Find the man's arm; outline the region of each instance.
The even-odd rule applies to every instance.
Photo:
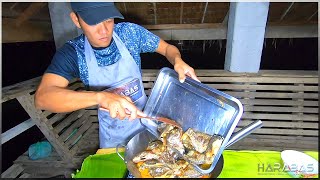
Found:
[[[159,45],[156,51],[158,53],[166,57],[170,63],[174,66],[175,71],[179,74],[179,78],[180,82],[184,82],[186,77],[184,76],[187,75],[193,79],[198,81],[200,82],[195,73],[193,68],[191,67],[182,60],[181,55],[179,51],[175,46],[171,45],[164,41],[165,40],[160,39]]]
[[[133,103],[129,97],[122,96],[112,93],[108,92],[80,91],[76,91],[67,89],[68,84],[68,80],[61,76],[55,74],[49,73],[45,73],[42,78],[41,82],[35,94],[35,105],[37,109],[47,110],[53,112],[59,113],[64,112],[71,112],[77,110],[95,105],[99,105],[100,107],[109,111],[112,118],[116,118],[122,119],[127,116],[126,109],[130,111],[131,113],[130,119],[135,119],[137,115],[145,116]]]

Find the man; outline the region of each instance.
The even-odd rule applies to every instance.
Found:
[[[123,18],[122,14],[117,10],[113,3],[109,2],[73,2],[71,5],[73,12],[70,13],[70,17],[75,25],[83,30],[83,34],[68,42],[56,52],[50,65],[44,74],[35,95],[35,104],[36,108],[58,113],[69,112],[77,110],[95,105],[99,106],[98,112],[100,148],[114,147],[118,144],[126,142],[130,138],[142,128],[140,122],[136,120],[137,115],[146,116],[142,111],[146,102],[147,98],[144,91],[141,75],[140,53],[149,52],[156,52],[165,56],[174,67],[175,70],[179,75],[180,82],[184,82],[185,74],[198,81],[193,68],[186,64],[181,58],[179,50],[174,46],[167,43],[141,26],[131,23],[122,23],[114,24],[114,18]],[[90,91],[73,91],[67,89],[68,83],[72,78],[80,78],[85,85],[90,88]]]

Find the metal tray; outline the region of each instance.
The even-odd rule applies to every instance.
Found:
[[[175,71],[169,68],[162,68],[159,73],[153,88],[144,109],[144,113],[151,117],[156,116],[166,117],[176,121],[181,124],[184,131],[185,131],[189,128],[212,135],[217,134],[225,138],[209,169],[202,169],[199,167],[195,168],[200,172],[205,173],[209,173],[213,170],[228,142],[230,137],[238,123],[243,112],[243,107],[239,100],[229,95],[187,77],[184,83],[179,83],[178,75]],[[156,127],[158,123],[150,123],[150,121],[142,119],[141,122],[143,124],[157,136],[158,136]]]

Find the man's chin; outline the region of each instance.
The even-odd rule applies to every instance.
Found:
[[[110,42],[106,42],[104,43],[95,44],[97,45],[93,47],[97,48],[105,48],[109,46],[110,44]]]

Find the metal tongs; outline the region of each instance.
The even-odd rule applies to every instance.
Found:
[[[168,118],[162,117],[152,117],[148,116],[144,117],[139,115],[136,116],[139,118],[145,118],[149,120],[154,120],[162,122],[168,124],[172,125],[181,129],[182,128],[180,124],[179,124],[175,121]]]
[[[150,120],[154,120],[162,122],[168,124],[172,125],[181,129],[182,129],[181,125],[179,124],[175,121],[168,118],[162,117],[152,117],[148,116],[144,117],[139,115],[137,115],[137,118],[144,118]],[[100,109],[108,112],[110,111],[104,108],[99,108]],[[130,115],[130,113],[127,109],[125,114]]]

